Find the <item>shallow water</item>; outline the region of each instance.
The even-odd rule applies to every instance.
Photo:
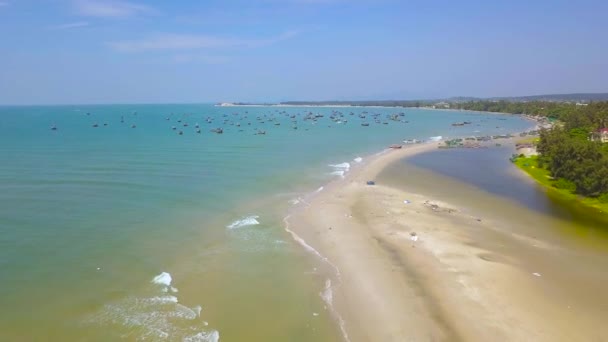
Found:
[[[319,294],[324,285],[308,255],[283,230],[283,217],[291,201],[315,189],[349,169],[344,165],[402,139],[470,135],[480,131],[491,134],[525,130],[532,124],[515,117],[473,113],[389,108],[338,108],[350,122],[338,124],[330,122],[331,108],[216,107],[209,105],[120,105],[106,106],[0,107],[0,267],[1,289],[0,302],[0,339],[5,340],[171,340],[225,340],[338,340],[340,335]],[[372,124],[364,128],[357,115],[365,111],[385,115],[403,111],[407,123]],[[301,119],[306,112],[325,114],[316,124]],[[171,283],[157,284],[152,280],[164,271],[171,276]],[[475,124],[455,129],[449,123],[468,120]],[[223,135],[208,132],[215,127],[224,127]],[[290,115],[296,115],[298,130],[293,130]],[[257,128],[268,132],[263,136],[253,134]],[[197,121],[201,127],[201,135],[194,132]]]

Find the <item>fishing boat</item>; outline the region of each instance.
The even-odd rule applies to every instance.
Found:
[[[369,123],[361,123],[361,126],[369,126]]]

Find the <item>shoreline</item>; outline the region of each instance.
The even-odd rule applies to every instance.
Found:
[[[338,294],[337,292],[343,284],[342,275],[339,267],[335,264],[321,251],[315,248],[308,242],[311,238],[298,229],[298,224],[292,224],[291,220],[295,218],[297,220],[299,215],[316,204],[317,200],[323,202],[323,195],[330,194],[337,190],[343,183],[351,181],[351,179],[375,164],[379,159],[385,163],[381,168],[375,170],[377,175],[387,165],[397,160],[411,156],[417,153],[429,152],[441,145],[442,141],[428,141],[422,143],[404,146],[400,149],[396,149],[387,148],[364,158],[362,163],[357,164],[352,170],[340,179],[333,180],[322,186],[300,199],[301,206],[297,206],[291,209],[289,213],[284,218],[284,230],[291,235],[292,239],[303,248],[329,267],[332,272],[325,281],[325,288],[319,294],[326,305],[326,308],[334,320],[337,324],[344,341],[350,342],[351,341],[344,317],[340,310],[333,301],[334,296]],[[357,335],[352,341],[358,341]]]
[[[399,150],[385,150],[368,158],[354,168],[342,179],[333,181],[311,194],[284,219],[285,229],[297,242],[328,266],[326,285],[320,294],[346,341],[461,340],[566,340],[574,338],[583,326],[588,327],[588,320],[576,319],[570,327],[550,331],[551,324],[568,316],[556,303],[543,297],[534,281],[541,275],[517,264],[517,255],[500,255],[498,251],[481,247],[478,239],[485,241],[509,239],[520,248],[539,248],[526,245],[526,241],[492,227],[492,222],[473,217],[453,205],[426,196],[380,185],[368,186],[365,181],[372,180],[390,164],[416,154],[430,151],[438,146],[437,141],[405,147]],[[525,306],[532,304],[543,314],[531,313]]]
[[[523,158],[519,157],[513,163],[520,175],[534,184],[538,185],[548,194],[554,196],[570,206],[574,210],[588,210],[590,215],[597,215],[594,218],[601,222],[608,222],[608,216],[605,215],[608,211],[608,203],[603,203],[596,198],[591,198],[579,195],[565,189],[559,189],[552,185],[551,181],[547,181],[550,175],[546,170],[539,168],[536,164],[536,160],[534,156],[528,156]],[[536,176],[530,168],[537,169],[536,173],[543,173],[543,175],[537,174]],[[523,164],[529,164],[527,166]]]

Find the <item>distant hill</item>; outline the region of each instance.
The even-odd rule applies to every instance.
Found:
[[[537,101],[560,102],[577,101],[581,102],[598,101],[608,101],[608,93],[572,93],[570,94],[559,94],[537,95],[531,96],[509,97],[504,97],[490,98],[490,100],[502,100],[516,102]]]
[[[553,94],[509,97],[492,97],[488,98],[474,97],[465,97],[465,96],[437,99],[401,100],[336,100],[314,101],[286,101],[273,104],[269,103],[245,103],[241,102],[218,104],[219,105],[280,105],[303,106],[373,106],[396,107],[420,107],[438,104],[442,107],[449,107],[448,104],[460,104],[469,102],[494,101],[517,102],[531,102],[535,101],[552,102],[587,102],[608,101],[608,93],[573,93],[569,94]]]
[[[487,98],[465,97],[454,97],[442,100],[448,102],[459,102],[482,101],[496,101],[519,102],[541,101],[552,102],[579,102],[602,101],[608,101],[608,93],[572,93],[570,94],[556,94],[536,95],[528,96],[506,97],[493,97]]]
[[[519,102],[544,101],[551,102],[580,102],[603,101],[608,101],[608,93],[572,93],[570,94],[555,94],[509,97],[493,97],[489,98],[467,97],[454,97],[443,99],[400,100],[382,100],[360,101],[291,101],[281,102],[282,105],[311,105],[358,106],[384,106],[391,107],[395,106],[412,107],[423,106],[440,102],[454,103],[458,103],[476,101],[496,101]]]

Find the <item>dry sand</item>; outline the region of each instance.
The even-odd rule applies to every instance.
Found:
[[[608,329],[602,322],[602,311],[587,311],[583,308],[573,308],[562,300],[565,293],[546,281],[542,274],[535,275],[514,250],[534,249],[534,253],[550,258],[554,247],[492,227],[492,220],[481,220],[466,214],[458,207],[435,199],[378,184],[373,186],[366,185],[366,181],[373,180],[388,165],[403,158],[436,148],[437,143],[411,146],[378,155],[353,168],[346,178],[329,184],[288,217],[288,228],[311,245],[338,275],[330,276],[332,296],[324,295],[329,307],[343,325],[349,341],[604,341],[608,335]]]

